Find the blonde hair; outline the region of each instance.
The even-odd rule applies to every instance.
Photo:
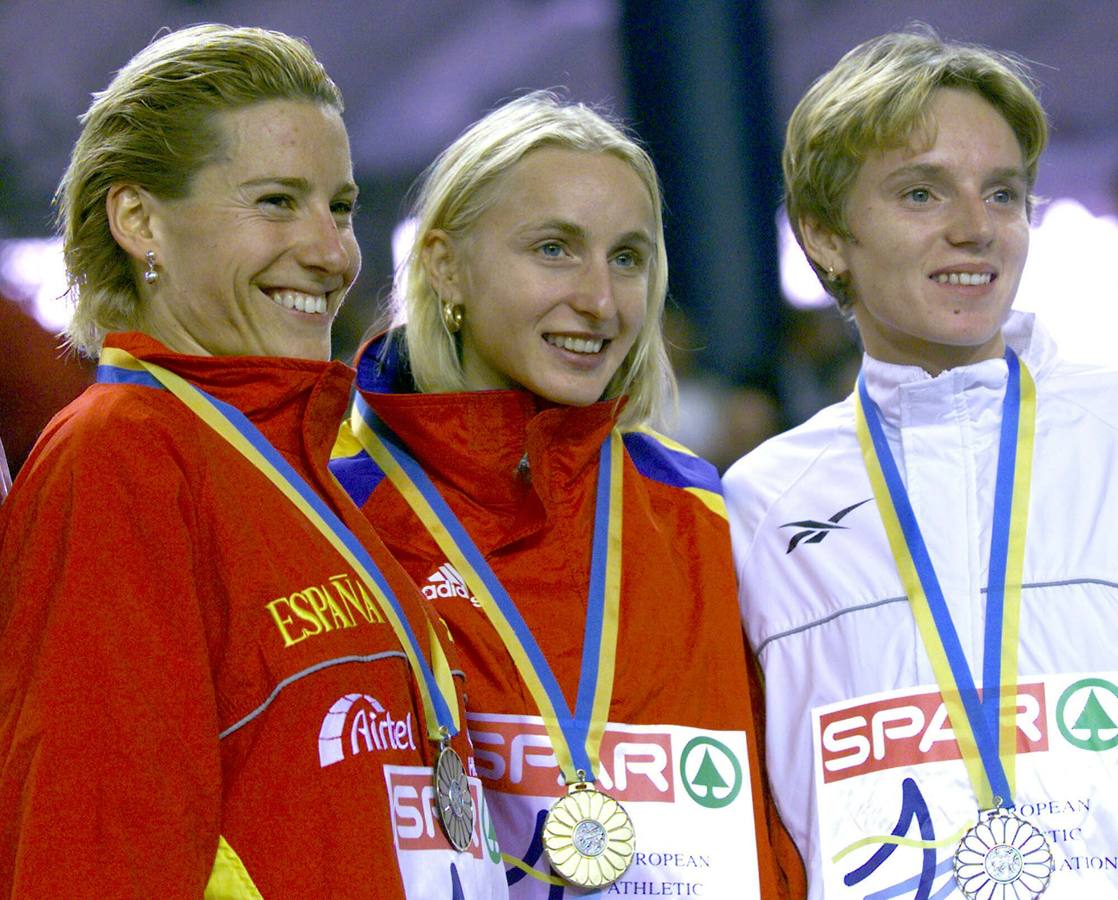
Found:
[[[981,46],[944,41],[928,26],[917,26],[907,31],[883,35],[857,46],[812,85],[793,112],[787,128],[783,159],[787,215],[802,248],[801,221],[812,220],[835,235],[851,239],[844,204],[859,169],[869,154],[907,146],[918,133],[928,134],[928,109],[934,93],[943,87],[973,91],[991,104],[1006,120],[1021,146],[1029,191],[1035,184],[1039,159],[1047,141],[1047,120],[1035,92],[1035,83],[1022,61]],[[832,280],[808,257],[824,288],[845,308],[853,301],[845,280]],[[1033,199],[1030,195],[1027,205],[1031,213]]]
[[[630,426],[658,418],[665,400],[674,397],[675,386],[662,334],[662,318],[668,279],[658,178],[650,157],[617,122],[582,104],[566,102],[550,91],[536,91],[504,104],[471,126],[442,153],[425,172],[412,211],[417,224],[414,244],[402,267],[394,296],[395,321],[406,325],[405,334],[410,367],[418,388],[425,392],[445,392],[466,390],[457,340],[443,325],[439,298],[429,280],[421,253],[430,232],[440,228],[453,238],[464,237],[495,196],[491,186],[528,153],[544,146],[615,155],[637,173],[649,194],[655,217],[655,249],[651,265],[645,321],[631,350],[606,387],[605,398],[629,397],[619,423]]]
[[[57,227],[63,238],[69,293],[76,309],[66,335],[71,346],[83,354],[96,357],[106,332],[136,327],[140,311],[133,262],[110,234],[105,198],[114,184],[132,182],[164,200],[188,195],[196,170],[221,153],[221,135],[213,119],[216,113],[277,99],[307,100],[342,112],[342,96],[306,42],[275,31],[208,24],[176,30],[154,41],[124,65],[81,118],[83,127],[55,195]]]

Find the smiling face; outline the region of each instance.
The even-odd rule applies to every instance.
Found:
[[[195,173],[187,197],[170,200],[146,198],[159,278],[147,293],[142,329],[178,352],[205,355],[250,355],[329,359],[331,324],[360,267],[361,256],[351,223],[356,197],[347,134],[339,114],[335,110],[307,101],[273,100],[217,114],[216,126],[223,139],[218,157]]]
[[[632,348],[645,319],[651,268],[655,253],[656,222],[650,196],[640,177],[626,162],[610,154],[546,147],[528,153],[493,184],[491,202],[466,234],[455,240],[436,230],[429,238],[425,256],[433,284],[443,300],[462,305],[461,358],[467,389],[476,390],[522,387],[551,402],[583,406],[598,401]]]
[[[932,142],[870,155],[860,168],[845,203],[851,239],[845,239],[803,222],[805,245],[814,260],[847,280],[854,300],[853,311],[865,349],[874,358],[893,363],[919,365],[931,373],[1000,355],[1004,349],[1001,330],[1014,299],[1028,250],[1027,178],[1020,144],[1004,117],[976,92],[943,87],[934,94],[929,107]]]

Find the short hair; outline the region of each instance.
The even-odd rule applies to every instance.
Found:
[[[114,184],[134,183],[165,200],[189,195],[194,174],[223,151],[215,114],[278,99],[304,100],[343,112],[342,95],[304,40],[265,29],[206,24],[169,32],[138,52],[115,76],[80,118],[83,127],[55,195],[57,229],[61,232],[70,296],[76,308],[66,336],[71,347],[91,357],[98,354],[105,332],[137,327],[140,311],[133,262],[111,235],[105,198]]]
[[[991,104],[1007,122],[1021,146],[1029,191],[1035,185],[1038,163],[1047,140],[1047,121],[1036,93],[1036,85],[1025,64],[1016,58],[981,46],[944,41],[928,26],[915,26],[907,31],[882,35],[855,47],[810,87],[793,112],[788,125],[783,156],[786,211],[797,240],[803,248],[800,222],[810,218],[832,233],[847,239],[852,237],[846,220],[845,201],[862,164],[870,154],[907,146],[917,134],[927,131],[930,100],[940,87],[973,91]],[[820,266],[808,257],[824,288],[845,308],[853,301],[845,280],[829,280]],[[1033,199],[1030,193],[1026,206],[1031,213]]]
[[[437,228],[454,238],[464,236],[494,200],[493,184],[532,150],[549,147],[613,155],[631,166],[648,192],[656,221],[645,320],[631,350],[607,386],[604,398],[629,397],[618,423],[628,426],[656,420],[666,400],[674,399],[675,385],[661,328],[668,278],[659,182],[651,158],[621,124],[608,115],[580,103],[567,102],[551,91],[534,91],[498,107],[469,128],[438,156],[424,174],[411,212],[416,222],[415,240],[399,274],[393,300],[396,324],[404,324],[410,366],[418,388],[428,393],[465,390],[458,338],[444,328],[439,298],[429,280],[422,257],[425,240]]]

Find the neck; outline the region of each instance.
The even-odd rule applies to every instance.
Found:
[[[915,339],[907,344],[893,342],[885,343],[864,339],[865,349],[868,355],[882,362],[905,366],[917,366],[934,377],[948,370],[1003,357],[1005,350],[1004,339],[1000,331],[986,343],[975,346],[959,346],[936,344]]]

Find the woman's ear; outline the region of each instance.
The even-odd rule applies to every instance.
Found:
[[[106,195],[106,209],[109,227],[113,238],[129,256],[138,261],[143,260],[148,251],[155,249],[152,222],[154,199],[148,192],[134,184],[113,184]]]
[[[459,303],[461,292],[459,266],[459,254],[451,236],[441,229],[434,229],[427,234],[421,252],[421,262],[426,272],[428,280],[439,299],[444,302],[454,305]]]
[[[843,241],[831,230],[823,226],[814,218],[806,217],[800,220],[800,233],[802,237],[805,251],[810,259],[819,267],[835,276],[845,273],[849,268],[845,260],[845,249]]]

